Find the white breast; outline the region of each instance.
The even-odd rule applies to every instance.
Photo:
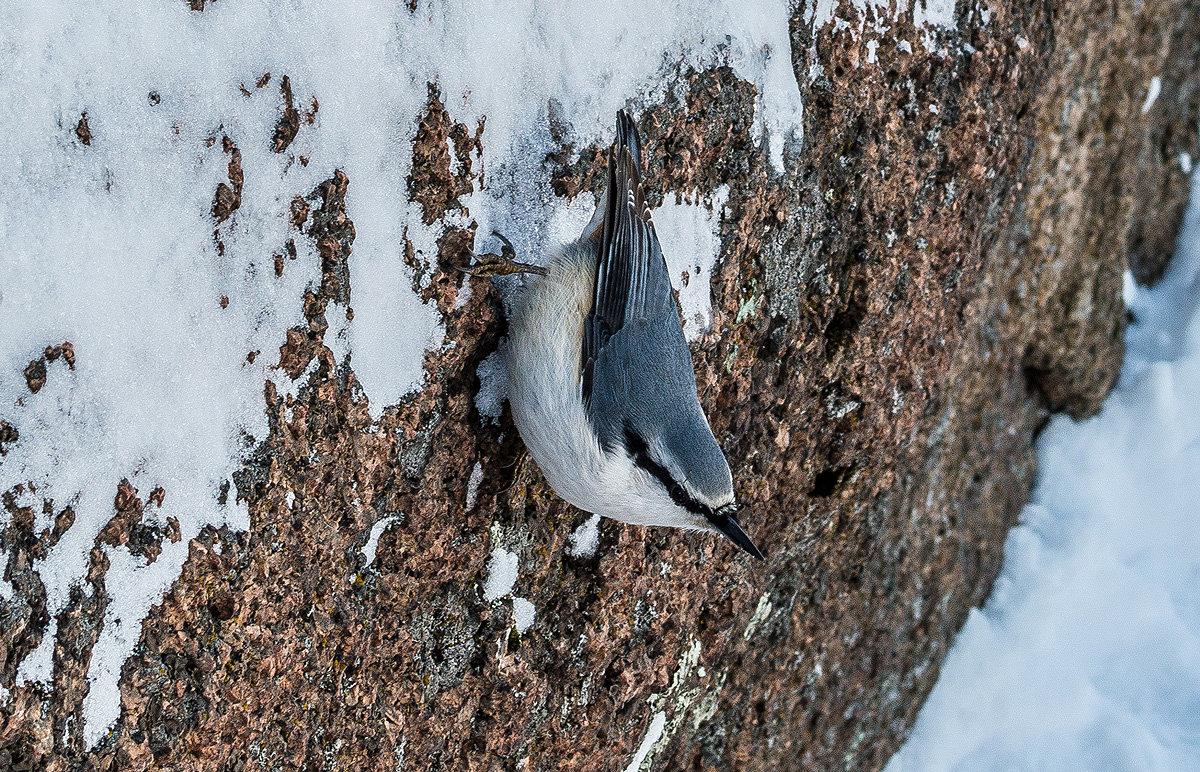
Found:
[[[705,521],[675,504],[653,477],[634,465],[625,453],[604,453],[591,429],[582,400],[580,379],[583,324],[592,302],[596,261],[594,251],[578,243],[567,246],[549,261],[550,275],[535,279],[517,300],[510,323],[508,369],[510,406],[519,433],[553,489],[563,498],[580,509],[633,524],[708,529]]]

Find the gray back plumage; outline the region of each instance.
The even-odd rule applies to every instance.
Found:
[[[618,114],[616,142],[610,152],[603,226],[595,231],[593,241],[598,252],[594,300],[584,328],[582,389],[590,420],[606,450],[624,446],[632,452],[661,450],[656,461],[678,483],[684,479],[710,502],[728,498],[732,485],[728,464],[709,427],[698,400],[691,357],[673,295],[667,266],[645,202],[641,181],[640,142],[633,122],[623,111]]]

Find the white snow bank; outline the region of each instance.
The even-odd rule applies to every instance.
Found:
[[[1129,291],[1137,321],[1127,332],[1127,357],[1118,385],[1097,417],[1080,423],[1056,417],[1039,442],[1040,480],[1031,502],[1007,540],[1004,568],[984,609],[973,611],[949,654],[938,683],[921,712],[911,739],[889,764],[888,771],[1049,769],[1200,770],[1200,473],[1200,185],[1194,184],[1192,202],[1168,275],[1156,288]]]

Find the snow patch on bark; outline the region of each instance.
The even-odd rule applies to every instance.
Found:
[[[492,553],[488,563],[487,576],[483,591],[484,601],[493,602],[511,593],[518,574],[518,556],[514,553],[497,547]]]
[[[517,597],[513,597],[513,617],[515,627],[518,633],[523,634],[531,627],[535,619],[536,614],[536,610],[533,604],[525,598]]]
[[[653,222],[660,239],[673,287],[679,294],[685,336],[690,343],[711,330],[713,319],[711,305],[711,278],[720,254],[720,219],[730,191],[728,186],[720,186],[708,204],[699,201],[690,203],[668,192],[662,205],[652,213]]]
[[[398,522],[403,518],[402,513],[384,517],[376,521],[372,526],[369,533],[368,538],[363,547],[361,553],[365,561],[362,566],[368,569],[375,561],[379,539],[384,531],[393,523]]]
[[[601,515],[593,514],[569,536],[568,552],[572,556],[585,559],[591,559],[595,554],[599,540],[598,527]]]
[[[662,737],[666,724],[665,712],[659,710],[654,715],[643,740],[631,761],[624,772],[639,772],[645,760]]]

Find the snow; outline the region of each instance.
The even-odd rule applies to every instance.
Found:
[[[402,513],[381,518],[373,524],[368,535],[368,538],[361,550],[361,553],[365,560],[363,564],[364,568],[368,568],[374,563],[376,556],[378,541],[383,532],[393,523],[398,522],[403,518]]]
[[[913,0],[912,8],[914,21],[916,27],[929,26],[948,28],[954,28],[956,24],[955,14],[956,4],[955,0]]]
[[[1117,386],[1098,416],[1081,423],[1057,416],[1039,440],[1040,477],[1036,491],[1006,543],[1004,568],[983,610],[973,610],[947,658],[939,681],[923,708],[910,740],[888,765],[889,772],[912,770],[1075,769],[1176,770],[1200,768],[1200,528],[1196,527],[1200,494],[1200,231],[1200,184],[1194,179],[1192,200],[1174,258],[1163,281],[1153,289],[1125,286],[1135,322],[1128,328],[1126,360]]]
[[[53,640],[51,633],[57,630],[57,619],[52,617],[47,632],[39,646],[22,660],[18,669],[16,681],[20,683],[27,682],[36,682],[49,683],[52,675]],[[46,643],[48,638],[51,643]]]
[[[106,609],[100,635],[92,651],[92,663],[88,673],[91,686],[83,702],[84,722],[84,740],[89,747],[107,735],[110,724],[120,715],[120,698],[118,684],[122,663],[135,646],[141,630],[141,621],[161,597],[161,592],[142,593],[116,591],[122,588],[142,586],[167,587],[181,571],[187,552],[173,549],[168,557],[166,549],[154,563],[147,565],[144,559],[133,555],[126,549],[113,548],[106,545],[104,551],[111,564],[104,580],[111,600]]]
[[[235,88],[239,79],[253,79],[276,63],[258,54],[252,40],[220,57],[209,55],[220,42],[245,36],[221,22],[197,26],[183,3],[135,9],[47,2],[36,7],[11,3],[0,8],[0,69],[0,129],[7,141],[0,163],[0,186],[8,192],[0,209],[1,286],[0,411],[21,433],[0,466],[0,491],[32,481],[58,512],[69,503],[76,512],[75,524],[35,567],[46,589],[50,623],[36,651],[20,664],[19,682],[50,680],[55,618],[83,577],[95,538],[112,515],[117,482],[127,477],[143,496],[159,484],[167,491],[164,506],[147,517],[179,519],[182,541],[165,543],[156,562],[144,567],[123,548],[112,551],[106,586],[110,610],[88,668],[93,686],[84,710],[85,735],[95,739],[116,717],[115,675],[137,639],[141,617],[177,576],[192,538],[206,525],[248,526],[244,506],[217,503],[217,494],[254,438],[267,432],[262,393],[271,356],[245,361],[250,350],[277,351],[285,328],[300,321],[302,289],[317,273],[316,257],[305,247],[278,280],[271,269],[271,255],[288,236],[279,191],[306,193],[328,169],[292,167],[266,147],[277,113],[276,95],[247,99]],[[210,210],[217,182],[226,179],[228,160],[219,140],[227,134],[240,149],[247,181],[240,210],[219,228],[225,254],[217,253]],[[32,395],[19,373],[47,345],[72,341],[77,361],[73,371],[61,359],[48,365],[47,383]],[[85,110],[93,137],[88,148],[75,137],[75,127]],[[53,518],[36,506],[38,531]]]
[[[483,590],[484,601],[491,603],[511,594],[518,575],[519,563],[517,554],[498,547],[493,550],[488,563],[487,574]],[[522,634],[534,623],[536,610],[532,603],[525,598],[512,596],[513,622],[518,633]]]
[[[599,538],[598,527],[601,515],[593,514],[570,535],[568,546],[568,553],[574,557],[589,559],[593,557],[598,547]]]
[[[659,710],[654,715],[643,740],[630,763],[626,768],[624,772],[639,772],[643,763],[663,734],[666,724],[665,712]]]
[[[344,332],[337,330],[349,343],[355,375],[370,399],[369,407],[372,419],[378,419],[386,406],[393,404],[422,384],[423,371],[420,365],[424,350],[433,346],[441,339],[442,324],[429,314],[411,289],[408,269],[394,254],[387,256],[360,255],[360,237],[356,238],[351,273],[353,320]],[[355,281],[357,268],[362,268],[372,277],[371,281]],[[334,316],[341,316],[335,306],[331,306]],[[356,219],[356,229],[361,233],[361,227]]]
[[[511,593],[518,574],[518,556],[498,546],[493,551],[490,557],[487,569],[487,576],[483,591],[483,597],[486,602],[493,602]]]
[[[711,291],[710,279],[720,253],[720,218],[729,194],[729,186],[721,186],[713,195],[710,203],[697,202],[689,203],[680,199],[673,193],[666,194],[663,205],[652,213],[651,217],[660,240],[674,289],[679,293],[685,336],[689,342],[695,341],[712,328]]]
[[[573,145],[611,141],[615,111],[631,102],[662,98],[668,85],[662,74],[681,65],[701,67],[719,62],[730,64],[738,75],[754,82],[761,89],[755,120],[765,136],[771,158],[781,161],[785,145],[800,138],[802,110],[799,87],[791,70],[786,0],[764,0],[754,3],[677,0],[669,4],[588,0],[550,4],[528,1],[515,3],[422,3],[401,41],[407,62],[428,62],[417,81],[438,80],[452,115],[470,126],[485,116],[483,165],[488,184],[472,196],[468,208],[484,236],[497,229],[513,241],[518,254],[537,261],[552,244],[576,238],[596,202],[578,204],[583,214],[566,233],[554,232],[555,210],[560,210],[539,159],[559,147],[550,135],[549,112],[567,127]]]
[[[1141,115],[1146,115],[1150,110],[1161,93],[1162,83],[1160,76],[1153,76],[1147,88],[1147,94],[1140,110]]]
[[[847,3],[836,0],[818,0],[807,4],[807,22],[815,29],[832,24],[836,33],[849,30],[861,36],[873,34],[878,38],[867,41],[867,64],[876,63],[876,53],[880,39],[887,38],[892,26],[889,21],[895,22],[906,16],[911,18],[913,25],[920,33],[924,47],[930,51],[936,50],[939,43],[937,31],[954,31],[957,27],[957,0],[899,0],[892,2],[885,0],[851,0]],[[979,9],[983,25],[990,23],[991,10]],[[911,43],[901,40],[896,48],[912,54]],[[964,39],[957,42],[963,50],[973,52],[973,48]],[[853,20],[839,15],[844,12],[857,18]]]
[[[513,606],[513,614],[514,624],[518,633],[523,634],[531,627],[535,619],[536,610],[532,603],[526,599],[519,597],[512,598]]]

